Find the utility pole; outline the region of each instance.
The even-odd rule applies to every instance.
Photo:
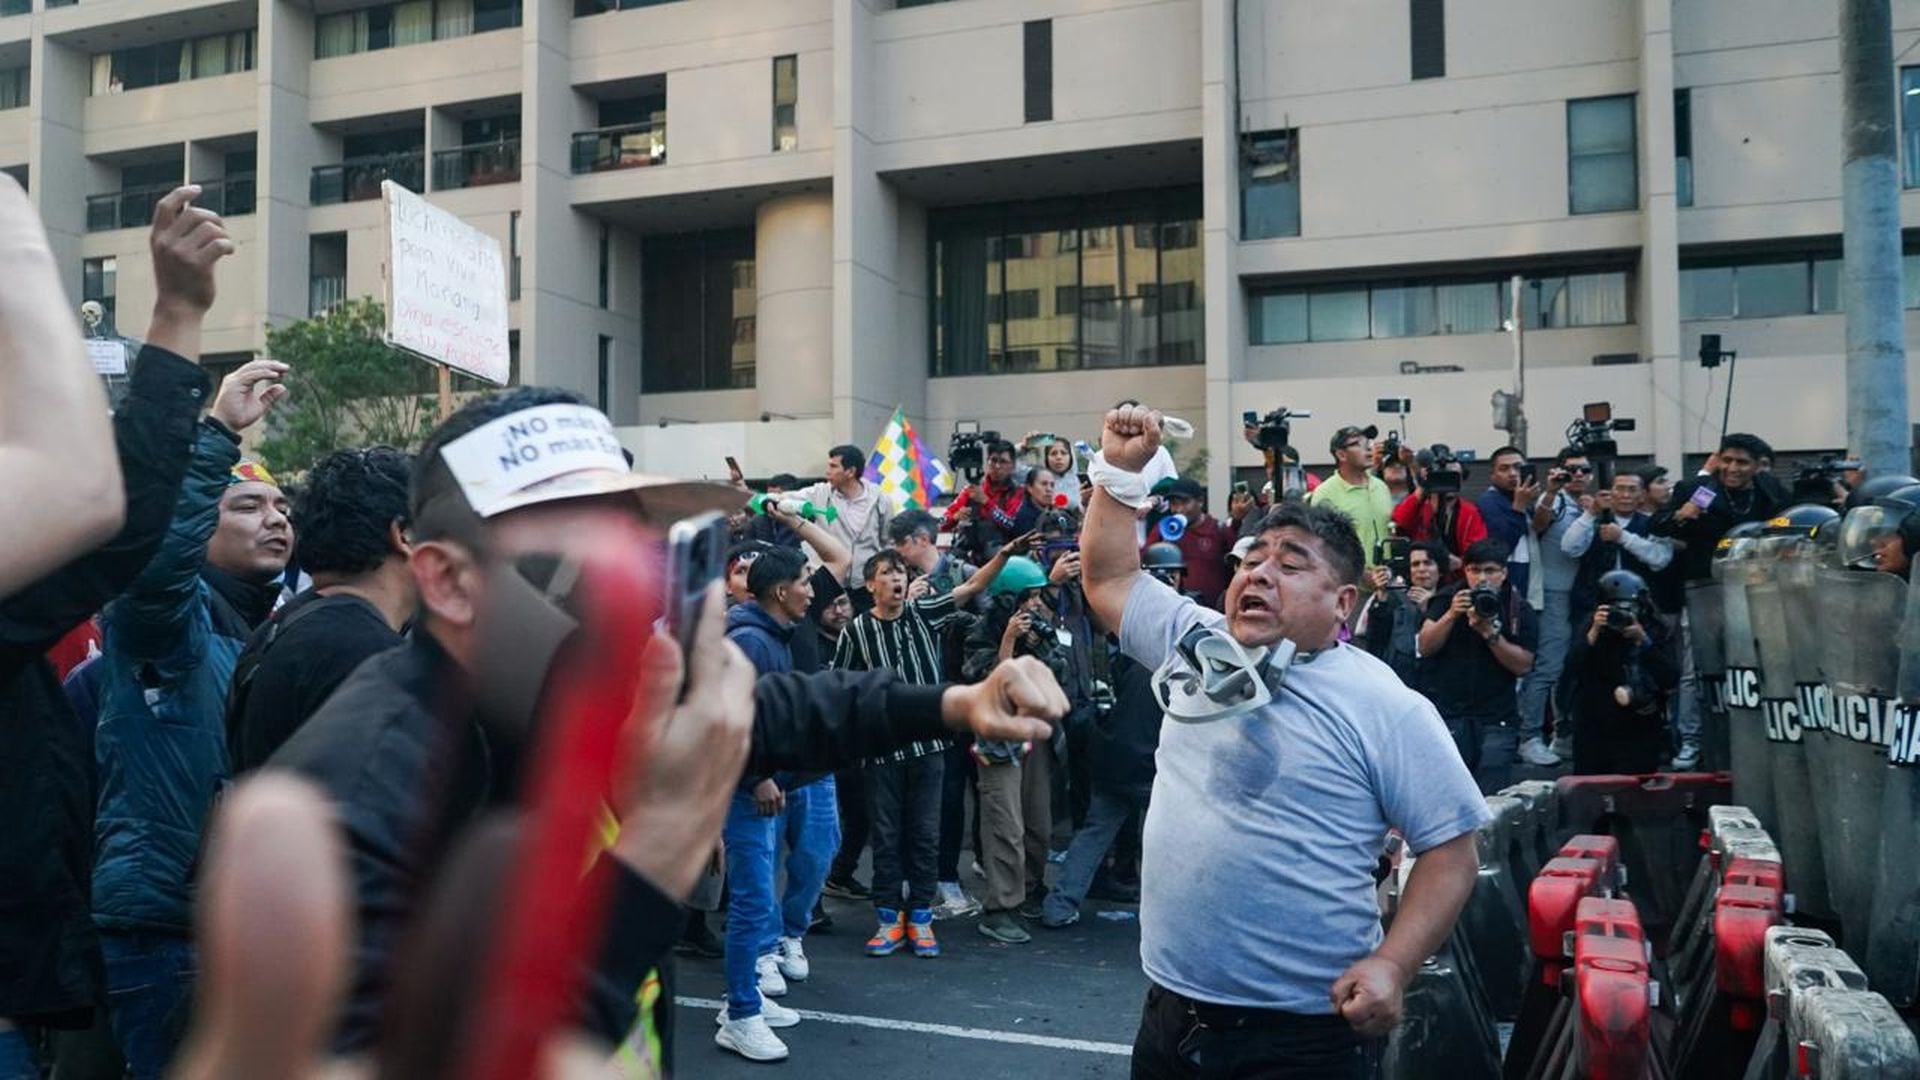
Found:
[[[1849,451],[1862,460],[1870,475],[1901,474],[1909,469],[1909,437],[1902,293],[1901,230],[1890,0],[1839,0],[1842,93],[1844,294],[1846,327]]]

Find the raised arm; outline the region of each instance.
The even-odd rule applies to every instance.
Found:
[[[1081,536],[1082,582],[1089,607],[1104,628],[1117,633],[1128,599],[1142,572],[1135,530],[1137,506],[1146,504],[1146,486],[1140,472],[1160,449],[1160,414],[1140,405],[1119,407],[1106,415],[1102,437],[1102,450],[1090,468],[1095,490],[1088,505]]]
[[[843,584],[847,581],[852,562],[852,551],[837,537],[816,522],[780,511],[774,501],[768,501],[766,511],[769,517],[794,531],[797,536],[815,552],[822,564]]]
[[[989,562],[980,568],[964,582],[954,587],[950,592],[956,606],[964,609],[982,592],[988,588],[1004,568],[1009,558],[1031,548],[1035,534],[1029,533],[1013,539],[1002,545]]]
[[[0,517],[0,593],[2,598],[112,536],[124,521],[125,500],[105,394],[86,357],[82,338],[45,233],[24,192],[11,178],[0,178],[0,349],[0,504],[10,509]]]

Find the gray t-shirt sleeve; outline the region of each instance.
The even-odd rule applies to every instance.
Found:
[[[1415,856],[1474,830],[1492,817],[1486,803],[1435,708],[1422,698],[1386,729],[1387,737],[1372,760],[1376,775],[1375,781],[1386,820],[1403,835]]]
[[[1218,626],[1224,624],[1225,616],[1175,591],[1149,574],[1142,573],[1138,577],[1122,614],[1120,638],[1121,651],[1150,670],[1157,669],[1164,661],[1180,638],[1196,625]]]

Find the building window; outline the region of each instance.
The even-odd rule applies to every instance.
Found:
[[[1444,0],[1409,0],[1411,52],[1411,78],[1415,80],[1443,77],[1445,73],[1445,37]]]
[[[315,58],[328,58],[459,37],[517,26],[522,22],[520,0],[407,0],[400,2],[319,16],[315,33]]]
[[[1300,236],[1300,208],[1298,134],[1297,129],[1250,134],[1242,139],[1240,171],[1241,197],[1241,237],[1246,240]]]
[[[1197,189],[1183,188],[1063,200],[936,210],[931,216],[933,296],[933,376],[948,376],[1198,363],[1203,361],[1203,255],[1197,240],[1201,203]]]
[[[1571,214],[1632,210],[1638,206],[1635,101],[1633,94],[1568,101],[1567,112],[1569,208]]]
[[[605,335],[599,335],[597,341],[597,406],[601,412],[606,413],[610,410],[613,349],[613,340]]]
[[[256,39],[254,30],[250,29],[197,38],[129,48],[96,55],[92,59],[91,94],[98,95],[252,70],[255,64]]]
[[[101,304],[103,315],[98,330],[98,335],[109,336],[116,333],[115,306],[117,287],[117,258],[110,257],[84,259],[83,266],[82,301],[92,301]]]
[[[796,107],[797,103],[797,57],[792,55],[773,58],[773,111],[772,150],[777,151],[790,151],[798,148]]]
[[[29,106],[29,67],[21,67],[0,69],[0,110],[24,107]]]
[[[1053,120],[1053,66],[1051,20],[1037,20],[1024,23],[1024,121],[1029,122],[1043,122]]]
[[[643,393],[749,388],[754,385],[757,296],[754,270],[755,242],[752,228],[649,237],[642,243],[641,262]]]
[[[1300,286],[1252,290],[1248,305],[1250,344],[1268,345],[1498,332],[1511,305],[1510,276],[1470,279],[1397,280],[1318,286]],[[1522,305],[1527,327],[1540,329],[1616,325],[1629,322],[1630,274],[1624,270],[1603,270],[1585,273],[1528,277],[1523,282]]]
[[[1902,67],[1900,72],[1903,149],[1903,185],[1908,188],[1920,187],[1920,67]]]
[[[1797,258],[1774,255],[1761,259],[1694,264],[1682,267],[1680,278],[1681,317],[1686,320],[1764,318],[1837,313],[1843,310],[1842,259],[1836,254],[1818,253]],[[1920,255],[1905,256],[1903,277],[1920,272]],[[1906,283],[1906,307],[1920,306],[1914,282]]]
[[[520,226],[521,211],[510,211],[509,224],[509,249],[510,257],[509,268],[510,280],[509,284],[510,300],[518,300],[520,295],[521,261]]]
[[[598,263],[597,290],[598,306],[603,309],[609,308],[610,294],[611,238],[609,225],[603,223],[600,228],[598,242]]]
[[[309,316],[318,316],[327,313],[344,300],[346,294],[347,237],[345,233],[311,235],[309,243]]]
[[[1693,170],[1691,138],[1691,89],[1677,89],[1674,93],[1674,116],[1676,183],[1676,198],[1678,207],[1689,207],[1693,206]]]

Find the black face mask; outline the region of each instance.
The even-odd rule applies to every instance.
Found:
[[[280,593],[279,577],[263,582],[248,581],[207,564],[202,567],[202,578],[245,622],[249,628],[259,626],[271,613]]]

